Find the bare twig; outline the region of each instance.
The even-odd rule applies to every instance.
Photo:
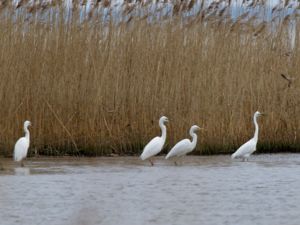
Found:
[[[288,80],[288,87],[290,88],[292,83],[295,79],[296,78],[289,77],[284,74],[281,73],[281,77],[285,79],[287,82]]]

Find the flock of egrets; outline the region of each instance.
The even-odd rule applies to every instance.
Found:
[[[168,122],[168,118],[166,116],[162,116],[159,120],[159,125],[163,134],[154,138],[145,146],[140,157],[143,161],[144,160],[148,159],[153,166],[152,157],[156,155],[161,152],[165,143],[167,134],[167,129],[165,123]],[[193,140],[188,139],[184,139],[178,142],[170,151],[165,158],[167,159],[174,158],[174,163],[177,165],[176,159],[187,154],[191,152],[195,149],[197,142],[197,136],[196,131],[203,129],[196,125],[193,125],[190,129],[189,133]],[[255,112],[253,117],[255,129],[254,137],[240,147],[236,152],[231,155],[232,159],[237,158],[241,158],[247,161],[251,154],[256,150],[256,146],[258,141],[258,135],[259,129],[257,121],[258,117],[265,114],[258,112]],[[30,133],[28,129],[32,122],[29,121],[24,121],[24,128],[25,136],[20,138],[16,143],[14,149],[14,160],[19,162],[20,160],[22,166],[24,165],[22,160],[26,158],[30,142]]]
[[[174,162],[176,166],[176,158],[183,156],[189,153],[195,149],[197,142],[197,135],[195,132],[201,129],[204,129],[194,124],[190,129],[189,133],[192,138],[192,142],[190,139],[184,139],[178,142],[170,151],[165,158],[167,159],[171,158],[175,158]],[[145,147],[141,156],[141,160],[149,159],[152,166],[153,164],[151,158],[159,153],[163,148],[166,138],[166,129],[165,122],[168,122],[168,118],[164,116],[160,118],[159,123],[162,133],[161,137],[156,137],[151,140]],[[253,121],[254,119],[255,130],[254,137],[244,144],[232,155],[232,159],[237,158],[241,158],[247,161],[251,154],[256,150],[256,146],[258,141],[258,135],[259,129],[257,121],[258,117],[265,114],[258,112],[254,113]]]

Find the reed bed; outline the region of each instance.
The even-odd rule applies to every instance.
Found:
[[[158,120],[161,115],[169,116],[167,143],[164,153],[179,140],[188,136],[188,131],[191,125],[196,124],[206,129],[199,133],[200,138],[195,154],[206,154],[229,153],[253,135],[254,131],[252,116],[256,110],[267,113],[267,117],[260,119],[260,138],[258,152],[269,151],[300,151],[300,97],[299,80],[295,79],[289,84],[280,74],[297,78],[300,65],[300,43],[299,32],[291,33],[291,27],[298,32],[300,25],[283,17],[277,24],[276,30],[272,30],[272,22],[245,22],[243,18],[235,20],[205,19],[201,14],[183,21],[181,16],[173,16],[158,23],[140,17],[136,17],[115,23],[111,20],[101,21],[96,18],[82,21],[80,16],[74,16],[66,21],[64,11],[47,21],[27,19],[27,13],[14,14],[15,9],[6,11],[0,23],[0,105],[0,154],[10,156],[15,142],[22,133],[23,122],[27,119],[32,121],[30,154],[61,155],[135,155],[141,153],[143,147],[151,138],[160,134]]]

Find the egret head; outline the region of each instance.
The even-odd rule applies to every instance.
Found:
[[[166,116],[162,116],[159,121],[160,124],[164,124],[165,122],[169,122],[168,118]]]
[[[258,112],[260,111],[256,111],[254,115],[256,117],[264,116],[266,114],[262,113]]]
[[[24,122],[24,127],[26,127],[31,126],[31,122],[27,120]]]
[[[196,125],[193,125],[190,130],[190,132],[200,131],[198,130],[202,129],[204,128],[200,128],[200,127]]]

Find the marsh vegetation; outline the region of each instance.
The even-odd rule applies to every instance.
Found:
[[[260,16],[267,10],[261,2],[257,1],[259,13],[246,12],[234,18],[229,12],[231,1],[221,1],[222,7],[210,4],[199,4],[199,11],[193,5],[173,4],[172,11],[165,15],[138,13],[150,5],[139,3],[122,3],[122,19],[116,21],[111,13],[105,14],[113,6],[107,1],[100,2],[94,10],[83,13],[79,6],[66,11],[62,3],[44,5],[32,4],[22,0],[19,6],[3,3],[0,24],[0,104],[0,153],[11,156],[14,143],[21,134],[23,121],[27,119],[31,120],[33,125],[31,129],[32,138],[30,154],[60,155],[65,154],[106,155],[115,154],[128,155],[140,153],[144,144],[159,133],[158,120],[160,116],[165,115],[170,119],[167,138],[168,148],[181,139],[188,136],[188,129],[194,123],[206,128],[205,132],[201,132],[195,153],[224,153],[231,152],[251,136],[253,131],[252,116],[257,109],[269,115],[259,122],[261,126],[260,151],[299,151],[300,125],[300,99],[299,80],[295,79],[290,85],[280,74],[296,78],[300,65],[300,41],[297,8],[290,14],[284,13],[289,4],[281,6],[283,11],[275,8],[270,20]],[[189,10],[193,12],[190,17]]]

